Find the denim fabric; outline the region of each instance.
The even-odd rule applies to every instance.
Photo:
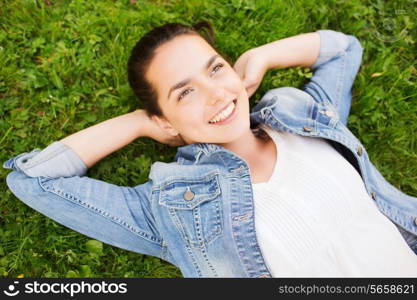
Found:
[[[156,162],[152,165],[148,181],[135,187],[119,186],[84,176],[87,170],[86,166],[73,150],[59,142],[55,142],[44,149],[20,154],[6,161],[3,166],[14,170],[7,177],[7,184],[16,197],[37,211],[70,228],[90,237],[121,248],[158,257],[179,267],[184,277],[271,277],[258,244],[254,222],[254,207],[251,180],[248,164],[244,159],[216,144],[197,143],[178,148],[174,161],[170,163]],[[366,149],[347,127],[347,120],[351,104],[351,88],[362,59],[362,48],[358,40],[353,36],[330,30],[318,30],[321,38],[320,55],[313,67],[314,73],[312,79],[301,89],[286,87],[269,90],[250,113],[251,129],[265,123],[274,129],[304,136],[325,138],[356,168],[364,181],[367,192],[374,200],[379,210],[396,224],[411,249],[416,253],[417,237],[417,198],[404,194],[385,180],[369,159]]]

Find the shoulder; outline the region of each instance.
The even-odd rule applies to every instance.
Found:
[[[149,177],[152,180],[154,187],[161,187],[173,182],[202,182],[206,181],[214,176],[217,177],[220,175],[221,171],[219,167],[214,164],[207,164],[202,165],[198,164],[181,164],[177,162],[172,162],[168,163],[159,161],[152,164],[150,172]]]
[[[276,105],[278,99],[281,101],[294,101],[298,100],[300,103],[300,100],[312,100],[312,96],[304,91],[294,87],[279,87],[281,88],[276,88],[268,90],[260,100],[254,108],[254,111],[258,107],[264,108],[263,107]]]
[[[300,106],[304,105],[309,104],[314,100],[311,95],[300,89],[293,87],[283,87],[279,88],[275,88],[267,91],[257,104],[253,107],[252,111],[255,112],[267,107],[272,108],[278,105],[283,106],[288,109],[294,106]]]
[[[166,177],[168,175],[175,172],[178,172],[181,165],[177,162],[168,162],[170,163],[165,162],[157,161],[152,164],[149,175],[149,178],[156,183],[160,181],[160,178]]]

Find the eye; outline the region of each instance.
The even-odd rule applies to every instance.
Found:
[[[185,89],[184,91],[180,93],[178,97],[178,101],[182,99],[182,98],[188,94],[188,93],[185,92],[193,90],[191,89]]]
[[[180,93],[178,97],[178,101],[180,100],[188,94],[188,91],[192,91],[192,89],[185,89],[184,91]],[[224,64],[223,63],[219,63],[213,68],[212,72],[217,72],[217,70],[218,70],[224,66]]]
[[[214,72],[216,69],[216,71],[223,67],[224,65],[221,63],[217,64],[213,69]]]

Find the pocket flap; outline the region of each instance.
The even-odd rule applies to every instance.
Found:
[[[218,171],[199,178],[190,179],[178,178],[171,180],[161,186],[159,204],[172,208],[187,210],[192,209],[204,202],[214,199],[221,194],[220,186],[218,180]]]

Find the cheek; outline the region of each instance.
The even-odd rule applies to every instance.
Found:
[[[180,117],[181,126],[183,127],[187,127],[188,130],[192,130],[192,127],[190,129],[190,126],[196,126],[199,122],[200,123],[204,121],[204,107],[197,102],[199,100],[195,99],[186,99],[191,101],[185,104],[182,108],[178,110],[178,117]]]

